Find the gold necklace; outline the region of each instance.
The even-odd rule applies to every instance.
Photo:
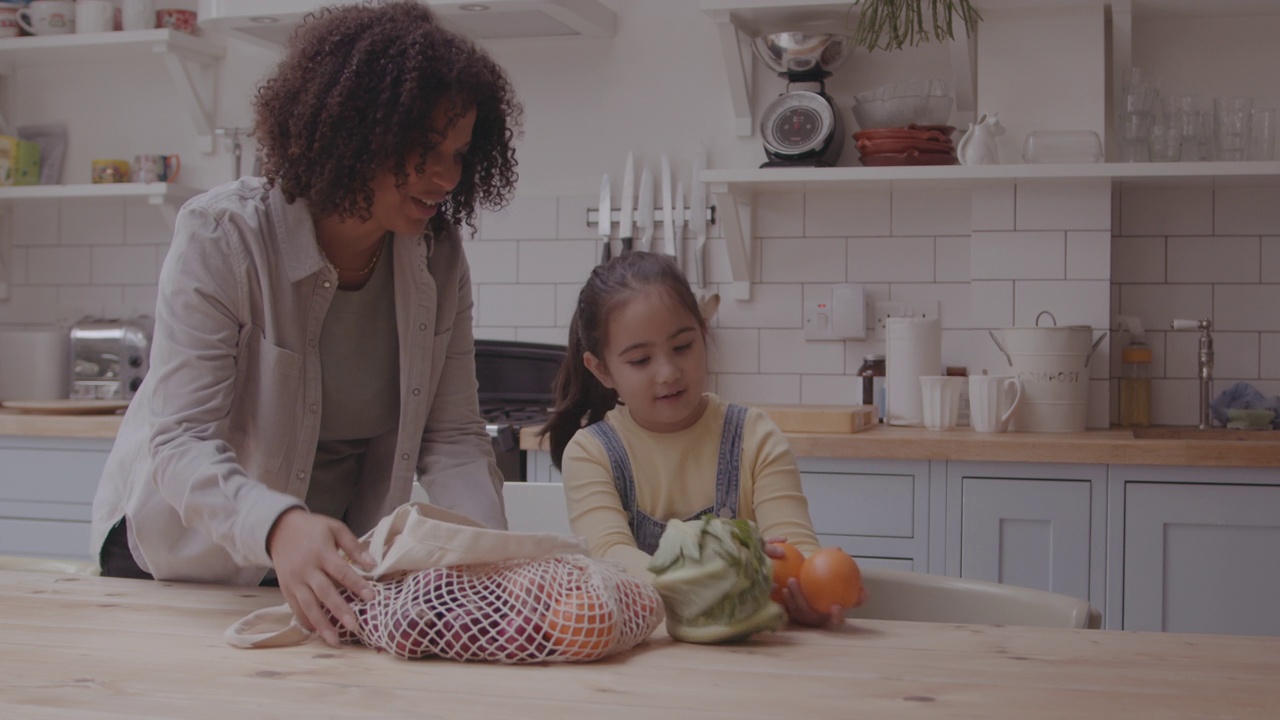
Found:
[[[322,255],[331,268],[337,273],[350,275],[361,276],[368,274],[373,270],[379,260],[386,243],[384,239],[379,246],[369,265],[362,270],[357,271],[353,270],[346,270],[338,267],[332,262],[324,251],[322,246],[317,244],[320,249]]]

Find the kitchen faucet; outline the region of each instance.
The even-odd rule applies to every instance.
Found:
[[[1201,330],[1201,335],[1199,343],[1198,362],[1199,394],[1199,407],[1200,415],[1198,429],[1203,430],[1209,429],[1211,425],[1211,414],[1210,410],[1212,374],[1214,361],[1213,341],[1210,332],[1213,322],[1209,319],[1194,320],[1188,319],[1174,319],[1171,323],[1172,330]]]

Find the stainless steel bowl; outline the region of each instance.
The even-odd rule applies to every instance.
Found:
[[[852,46],[852,36],[840,34],[797,32],[777,32],[763,35],[754,39],[752,45],[758,56],[774,71],[785,74],[798,74],[807,73],[815,70],[830,71],[840,66],[846,59]]]

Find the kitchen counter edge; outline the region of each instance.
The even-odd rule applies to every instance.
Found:
[[[1242,467],[1280,468],[1280,442],[1260,441],[1135,439],[1129,429],[1116,428],[1070,433],[977,433],[967,428],[934,432],[921,428],[881,426],[860,433],[787,433],[794,456],[823,458],[1064,463],[1177,466]],[[25,414],[0,409],[0,436],[99,439],[114,439],[122,419],[121,415],[88,415],[66,416]],[[538,438],[538,427],[526,427],[520,433],[520,448],[526,450],[547,450],[547,445]]]

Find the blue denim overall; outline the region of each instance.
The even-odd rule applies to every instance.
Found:
[[[606,420],[593,424],[587,428],[601,443],[607,452],[615,484],[623,509],[628,515],[629,525],[639,549],[652,555],[655,551],[668,522],[655,519],[636,508],[635,479],[626,449],[616,430]],[[688,520],[694,520],[708,513],[725,518],[736,518],[739,494],[739,481],[744,423],[747,411],[745,406],[728,404],[720,442],[714,505],[693,514]]]

